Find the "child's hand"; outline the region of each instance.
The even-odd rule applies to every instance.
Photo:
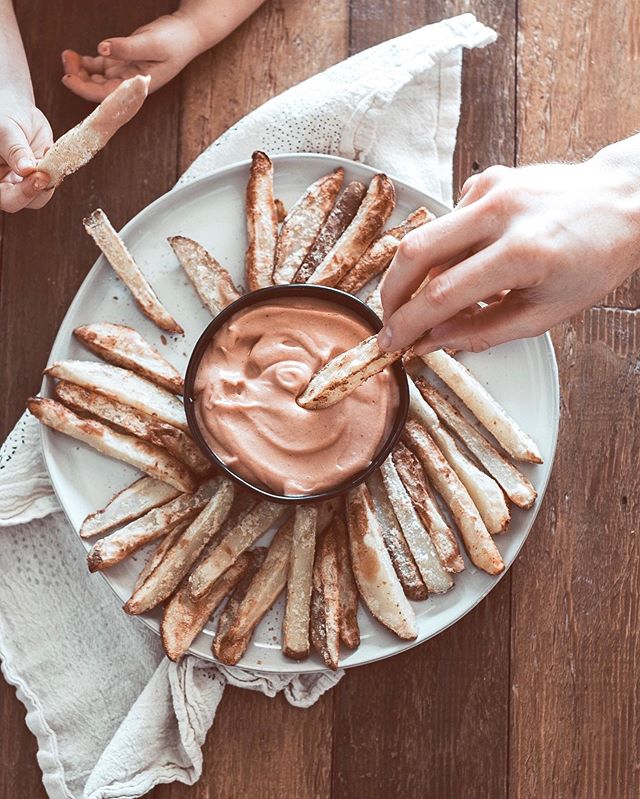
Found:
[[[127,37],[115,37],[103,40],[98,46],[98,57],[82,56],[72,50],[63,50],[62,57],[65,74],[62,79],[63,84],[74,93],[87,100],[99,103],[122,81],[139,74],[151,76],[150,92],[157,90],[173,78],[188,63],[207,46],[201,41],[200,32],[191,17],[178,11],[171,15],[165,15],[138,29]]]
[[[15,212],[24,208],[40,208],[47,203],[53,194],[53,190],[43,191],[48,182],[48,176],[34,170],[37,162],[52,144],[52,134],[50,126],[44,115],[29,100],[18,97],[8,92],[0,92],[0,211]]]

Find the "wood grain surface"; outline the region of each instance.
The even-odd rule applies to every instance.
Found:
[[[310,710],[294,709],[284,700],[228,688],[204,747],[205,772],[197,786],[161,785],[148,795],[156,799],[294,798],[384,799],[388,797],[630,799],[640,796],[639,621],[640,568],[638,554],[640,415],[637,398],[640,387],[640,284],[636,277],[596,307],[553,331],[562,382],[562,419],[557,461],[540,517],[514,568],[485,601],[454,628],[397,658],[353,670]],[[107,152],[67,182],[45,210],[0,218],[0,372],[1,378],[0,433],[4,438],[22,411],[25,397],[37,388],[55,332],[96,251],[80,227],[84,214],[101,204],[119,226],[166,189],[208,143],[253,108],[277,93],[352,53],[429,22],[470,10],[501,34],[494,46],[464,56],[462,114],[455,163],[455,186],[492,163],[527,163],[539,160],[581,158],[637,128],[637,80],[640,51],[640,2],[574,0],[562,4],[545,0],[343,0],[269,0],[251,19],[148,101],[142,113],[113,140]],[[89,53],[104,35],[125,34],[172,5],[168,2],[106,5],[92,0],[68,0],[63,15],[43,0],[16,0],[39,103],[59,134],[89,110],[60,85],[59,51],[69,46]],[[0,799],[44,797],[34,742],[13,689],[2,682],[0,698]]]

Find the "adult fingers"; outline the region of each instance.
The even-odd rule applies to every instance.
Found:
[[[5,119],[0,126],[0,157],[17,175],[26,176],[35,169],[36,160],[26,136],[21,127],[12,120]]]
[[[16,212],[26,207],[36,199],[46,185],[47,181],[41,173],[34,173],[17,184],[0,182],[0,210],[11,213]]]

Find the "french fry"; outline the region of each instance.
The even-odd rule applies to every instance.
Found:
[[[192,491],[195,487],[194,478],[185,465],[160,448],[136,437],[118,433],[100,422],[80,417],[60,403],[49,399],[31,397],[27,403],[28,410],[42,423],[88,445],[103,454],[129,464],[166,483],[182,491]]]
[[[101,209],[97,209],[88,217],[83,220],[85,229],[102,252],[108,262],[132,294],[141,311],[159,327],[167,332],[180,334],[184,332],[182,328],[163,306],[153,289],[128,250],[124,242],[112,226],[105,212]]]
[[[395,204],[395,190],[392,183],[386,175],[378,174],[372,179],[367,192],[353,220],[308,280],[309,283],[330,286],[337,286],[347,273],[357,262],[378,234],[391,214]]]
[[[160,539],[159,543],[148,556],[137,578],[132,591],[132,595],[135,595],[163,560],[168,551],[171,549],[181,535],[189,526],[191,522],[190,519],[185,519],[179,523],[162,538]]]
[[[344,169],[340,167],[333,172],[321,178],[312,184],[289,212],[282,225],[277,242],[273,275],[273,281],[276,285],[291,283],[317,237],[331,210],[344,180]]]
[[[148,93],[150,77],[139,75],[121,82],[84,120],[62,136],[53,144],[37,165],[36,169],[47,174],[51,180],[47,188],[52,188],[59,185],[63,179],[90,161],[108,142],[121,127],[133,118],[142,105]]]
[[[183,394],[184,381],[177,369],[134,329],[128,326],[106,322],[79,326],[72,333],[90,350],[109,363],[133,371],[174,394]]]
[[[228,478],[222,478],[216,492],[206,505],[167,551],[157,565],[131,597],[124,606],[124,611],[132,615],[138,615],[155,607],[169,597],[176,589],[191,567],[195,563],[207,544],[220,529],[229,514],[234,499],[234,485]]]
[[[268,156],[259,150],[252,154],[252,163],[246,193],[246,212],[248,245],[245,258],[245,270],[248,289],[251,291],[268,286],[273,284],[272,277],[277,238],[278,219],[273,193],[273,165]]]
[[[349,550],[349,541],[347,528],[344,519],[343,510],[335,514],[332,522],[334,529],[338,563],[339,622],[340,638],[343,644],[350,649],[356,649],[360,643],[360,633],[357,619],[358,603],[358,593],[352,568]]]
[[[207,481],[193,494],[182,494],[167,504],[150,511],[148,513],[96,542],[88,554],[88,565],[91,572],[107,569],[115,565],[147,544],[168,534],[175,526],[188,519],[192,519],[207,503],[217,488],[217,481]]]
[[[217,315],[221,310],[239,298],[241,294],[227,270],[201,245],[192,239],[180,235],[169,237],[168,241],[200,298],[213,316]]]
[[[516,460],[534,463],[542,463],[542,458],[536,444],[506,412],[479,381],[458,361],[442,350],[422,356],[423,360],[435,373],[462,401],[473,414],[511,456]]]
[[[360,594],[373,616],[402,639],[414,641],[417,636],[417,626],[414,612],[402,589],[385,546],[380,525],[375,512],[369,490],[362,484],[349,491],[347,498],[347,517],[352,565],[354,575]]]
[[[509,510],[502,490],[496,481],[476,466],[458,447],[452,436],[440,423],[438,417],[429,404],[425,401],[413,380],[409,380],[410,394],[410,415],[425,427],[444,456],[467,490],[478,510],[490,534],[498,534],[506,531],[510,518]]]
[[[395,466],[406,490],[412,501],[417,512],[433,543],[441,563],[447,572],[457,573],[465,569],[457,540],[442,515],[427,483],[427,479],[417,458],[404,444],[399,443],[394,450],[392,455]]]
[[[537,493],[531,482],[486,439],[478,430],[429,383],[422,378],[418,378],[415,382],[423,396],[442,420],[460,439],[469,450],[502,487],[506,494],[518,507],[526,509],[531,508],[537,498]]]
[[[150,477],[143,477],[133,483],[114,495],[105,507],[88,515],[84,520],[80,528],[80,537],[85,538],[90,538],[132,521],[156,507],[165,504],[179,495],[180,491],[166,483]]]
[[[391,503],[380,471],[376,471],[366,482],[371,496],[382,533],[383,539],[395,571],[401,584],[405,594],[409,599],[417,601],[426,599],[428,594],[427,588],[423,581],[403,532],[398,522],[394,508]]]
[[[412,502],[399,476],[391,455],[383,463],[380,470],[386,492],[407,544],[424,583],[429,592],[438,593],[444,593],[452,587],[453,581],[450,575],[440,563],[437,552],[414,507]]]
[[[252,553],[244,553],[236,561],[219,579],[203,599],[195,602],[191,599],[185,580],[165,605],[160,628],[162,644],[167,657],[173,661],[179,660],[187,651],[197,636],[205,627],[211,616],[224,599],[239,583],[251,567],[252,561]]]
[[[275,204],[278,223],[283,223],[287,215],[286,207],[281,199],[275,198],[274,202]]]
[[[401,358],[403,352],[399,351],[388,353],[381,350],[377,342],[377,337],[374,335],[352,348],[338,355],[322,367],[311,379],[307,387],[296,400],[300,406],[307,409],[325,408],[335,404],[353,392],[368,379]]]
[[[289,566],[294,524],[294,518],[291,518],[277,531],[270,545],[263,564],[255,575],[231,622],[222,636],[216,638],[216,656],[227,665],[235,665],[244,654],[256,626],[275,601],[286,585]]]
[[[458,526],[470,557],[473,563],[490,574],[497,574],[504,569],[503,560],[476,507],[463,484],[448,463],[428,433],[414,420],[409,420],[405,428],[405,443],[415,452],[433,484],[448,506]]]
[[[225,536],[221,543],[206,556],[196,567],[189,578],[189,589],[194,600],[200,599],[217,579],[235,560],[240,554],[251,546],[262,534],[266,532],[283,513],[283,505],[262,500],[240,518],[237,523]]]
[[[308,505],[298,505],[295,511],[292,551],[287,582],[287,593],[285,613],[283,624],[282,651],[285,656],[298,660],[307,659],[309,652],[309,629],[313,566],[316,541],[317,507]]]
[[[374,240],[366,251],[354,266],[343,278],[337,286],[345,292],[356,293],[388,267],[401,241],[407,233],[435,218],[426,208],[420,207],[399,224],[383,232]]]
[[[293,279],[293,283],[306,283],[352,221],[367,191],[366,187],[357,180],[349,183],[336,202],[302,264]]]
[[[54,388],[54,393],[65,405],[73,410],[91,414],[103,421],[115,425],[130,434],[148,441],[157,446],[164,447],[172,455],[177,458],[197,474],[206,474],[212,470],[211,463],[207,460],[191,437],[181,430],[158,420],[106,396],[66,381],[59,381]]]
[[[334,526],[330,524],[319,537],[312,574],[313,589],[312,593],[310,626],[311,642],[327,667],[335,671],[339,665],[340,625],[340,606],[338,561]]]
[[[129,406],[187,432],[189,429],[183,404],[176,396],[134,373],[120,367],[89,361],[66,360],[56,362],[45,370],[45,374],[58,379],[67,381],[104,395],[116,401]]]
[[[376,314],[382,321],[383,318],[383,309],[381,297],[382,278],[376,287],[366,300],[366,303]]]

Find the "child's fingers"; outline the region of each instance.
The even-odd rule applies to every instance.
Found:
[[[71,91],[78,96],[91,102],[100,103],[113,89],[121,81],[108,81],[102,84],[99,84],[72,74],[65,74],[62,79],[63,84]]]
[[[159,60],[163,57],[159,49],[158,34],[151,29],[138,32],[128,37],[115,37],[101,42],[98,46],[98,52],[103,56],[110,57],[126,61]]]
[[[4,118],[0,123],[0,158],[17,174],[24,177],[35,170],[36,160],[25,134],[21,127],[12,120]]]
[[[37,199],[39,194],[46,194],[42,192],[48,181],[48,176],[41,175],[43,173],[35,173],[16,184],[12,183],[0,182],[0,210],[11,213],[16,212],[24,208]],[[45,192],[49,195],[48,200],[52,192]]]

